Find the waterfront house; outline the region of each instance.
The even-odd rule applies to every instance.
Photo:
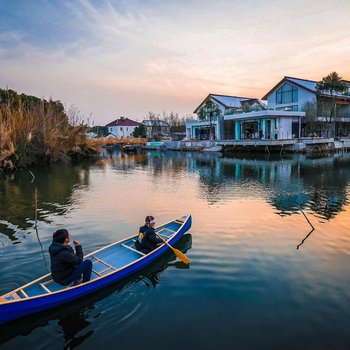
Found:
[[[125,117],[120,117],[120,118],[113,121],[107,124],[106,127],[108,128],[108,132],[113,135],[117,138],[131,138],[135,128],[141,124],[137,122]]]
[[[211,137],[218,140],[230,138],[230,131],[228,131],[224,122],[226,116],[233,114],[240,114],[246,111],[260,111],[266,109],[266,104],[262,101],[256,98],[223,95],[213,94],[209,94],[200,104],[195,110],[194,113],[198,115],[203,111],[203,120],[186,120],[186,139],[208,139]],[[206,107],[209,101],[212,107],[208,109]]]
[[[317,133],[317,136],[337,136],[350,135],[350,81],[342,80],[348,87],[346,92],[333,95],[327,92],[321,93],[317,93],[316,87],[318,82],[309,80],[286,76],[281,80],[262,98],[267,100],[269,110],[278,111],[290,111],[305,112],[305,116],[301,118],[301,136],[307,136],[308,124],[312,123],[315,124],[311,129]],[[330,107],[333,97],[335,100],[335,114],[333,119],[334,125],[334,135],[325,135],[328,132],[326,123],[330,113]],[[314,105],[314,117],[308,113],[308,109]]]
[[[267,93],[261,99],[209,94],[196,109],[194,113],[198,115],[209,99],[215,104],[215,109],[209,112],[205,120],[186,120],[186,139],[209,139],[210,129],[213,125],[215,139],[220,140],[263,139],[291,139],[309,136],[308,131],[308,124],[318,122],[313,128],[316,132],[311,136],[328,136],[324,125],[327,119],[326,115],[329,111],[329,100],[336,97],[336,112],[334,120],[335,126],[335,134],[339,136],[350,135],[350,82],[344,81],[349,87],[347,92],[333,96],[326,93],[320,94],[316,92],[317,81],[295,78],[286,76]],[[308,113],[307,106],[315,105],[315,116],[312,121]]]
[[[160,139],[161,137],[169,135],[170,131],[170,125],[166,122],[164,120],[158,119],[147,119],[149,120],[144,120],[143,119],[142,124],[146,127],[147,137],[151,139],[157,138],[155,139]]]

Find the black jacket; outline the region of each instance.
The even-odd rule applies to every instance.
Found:
[[[56,242],[52,242],[49,248],[49,250],[51,261],[51,272],[53,280],[58,283],[62,284],[66,284],[66,281],[71,274],[74,270],[76,266],[81,264],[83,260],[83,251],[81,245],[75,246],[76,254],[73,250],[69,245],[65,245],[61,243]]]
[[[139,236],[137,240],[135,246],[136,244],[137,249],[145,252],[148,251],[148,252],[153,250],[158,247],[157,246],[158,243],[162,243],[163,241],[155,234],[155,230],[151,227],[147,225],[145,225],[139,228]]]

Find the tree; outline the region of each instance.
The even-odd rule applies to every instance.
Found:
[[[307,101],[304,105],[305,116],[306,128],[306,136],[310,136],[310,135],[314,136],[317,131],[317,103],[316,99],[311,100],[313,101]]]
[[[221,111],[218,107],[211,99],[207,99],[203,106],[200,109],[197,115],[198,115],[199,120],[204,121],[210,120],[209,121],[210,140],[211,139],[213,139],[213,131],[212,129],[213,121],[217,120],[217,118],[221,116]]]
[[[149,128],[150,134],[151,135],[149,135],[151,139],[158,140],[160,137],[161,130],[160,119],[160,115],[152,112],[148,112],[148,116],[146,117],[150,122]]]
[[[185,132],[185,117],[179,118],[178,113],[170,112],[169,115],[165,112],[163,112],[163,120],[167,123],[168,123],[170,130],[170,134],[179,133],[183,132],[184,134]]]
[[[108,134],[108,127],[104,126],[94,126],[90,128],[89,127],[89,132],[92,132],[96,134],[100,137],[102,137]]]
[[[316,84],[316,93],[321,106],[322,107],[322,104],[330,104],[329,113],[330,114],[326,113],[325,117],[329,128],[334,136],[335,132],[336,105],[336,99],[338,94],[344,94],[347,90],[347,85],[338,74],[337,72],[333,72],[324,77],[323,77],[321,81]],[[324,108],[322,108],[322,111],[324,114]]]
[[[139,126],[135,127],[135,128],[132,134],[134,138],[135,137],[147,138],[145,137],[147,137],[147,133],[146,128],[144,124],[140,124]]]

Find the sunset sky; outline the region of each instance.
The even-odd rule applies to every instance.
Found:
[[[0,86],[40,97],[61,100],[67,108],[74,104],[85,117],[97,124],[106,124],[122,115],[141,122],[149,111],[157,113],[175,111],[182,117],[191,113],[208,93],[221,94],[260,98],[285,75],[314,80],[319,80],[332,71],[336,71],[345,79],[350,80],[350,0],[296,0],[292,1],[276,0],[214,1],[200,0],[172,1],[150,0],[139,1],[73,0],[69,1],[29,0],[0,0]]]

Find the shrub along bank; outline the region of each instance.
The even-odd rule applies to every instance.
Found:
[[[69,117],[65,112],[63,104],[59,101],[46,100],[23,94],[19,94],[12,90],[8,90],[0,89],[0,171],[13,169],[38,164],[47,164],[56,162],[69,160],[73,157],[88,157],[97,154],[97,149],[90,145],[85,134],[88,127],[74,115]]]

